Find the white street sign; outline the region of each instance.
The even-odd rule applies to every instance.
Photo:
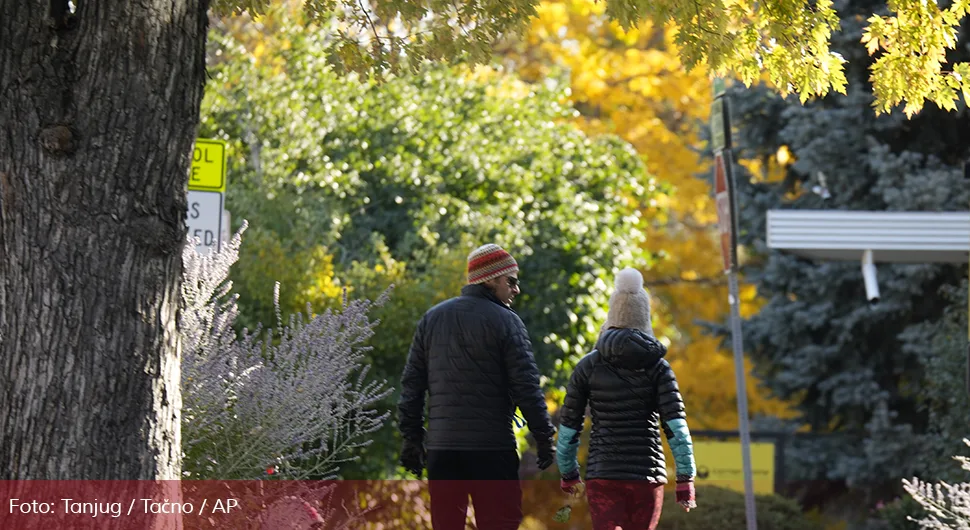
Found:
[[[201,254],[208,254],[211,249],[218,251],[221,247],[223,232],[223,194],[218,192],[197,191],[189,190],[188,195],[188,211],[187,222],[189,238],[199,238],[200,241],[195,250]]]
[[[221,237],[221,241],[230,241],[231,237],[231,216],[229,211],[223,210]],[[220,244],[220,250],[221,248],[221,242]]]

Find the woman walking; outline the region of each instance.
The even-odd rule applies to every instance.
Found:
[[[591,410],[592,427],[586,472],[586,491],[594,530],[613,530],[618,526],[625,530],[654,530],[659,522],[663,499],[663,485],[667,483],[666,465],[660,434],[663,429],[676,461],[676,501],[687,511],[696,506],[693,479],[696,473],[692,446],[684,405],[673,370],[665,359],[666,347],[654,337],[650,320],[650,304],[640,272],[628,267],[617,275],[608,315],[595,348],[578,363],[571,377],[562,411],[557,446],[557,458],[561,476],[561,487],[566,493],[577,494],[582,490],[577,455],[587,404]]]

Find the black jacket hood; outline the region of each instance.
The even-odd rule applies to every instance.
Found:
[[[605,361],[618,368],[623,368],[633,370],[644,370],[655,366],[657,362],[665,356],[667,350],[665,346],[655,338],[646,334],[639,330],[627,328],[610,328],[602,332],[595,346]]]

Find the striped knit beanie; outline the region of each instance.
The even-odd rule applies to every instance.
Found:
[[[486,244],[474,250],[468,257],[467,272],[467,284],[478,284],[508,274],[518,272],[518,265],[514,258],[506,251],[497,245],[493,244]]]

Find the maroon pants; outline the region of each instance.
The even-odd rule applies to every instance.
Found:
[[[594,530],[613,530],[618,526],[625,530],[655,530],[659,522],[662,508],[664,492],[663,485],[645,481],[625,481],[592,479],[587,482],[587,497]]]
[[[433,530],[465,530],[469,497],[474,505],[476,527],[481,530],[517,530],[523,520],[522,503],[522,492],[518,474],[519,460],[515,450],[499,451],[463,451],[429,450],[427,466],[430,492],[432,523]]]

